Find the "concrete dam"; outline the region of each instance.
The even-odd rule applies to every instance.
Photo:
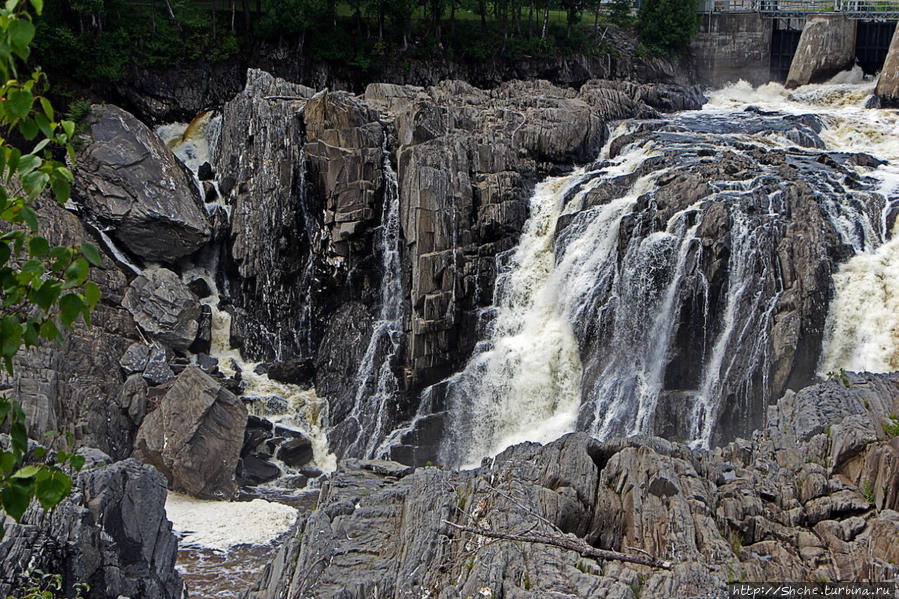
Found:
[[[716,86],[742,79],[754,85],[776,80],[790,87],[823,81],[840,71],[859,65],[867,76],[882,73],[877,94],[886,105],[894,105],[899,98],[899,43],[896,24],[899,19],[899,3],[843,2],[746,0],[735,2],[707,0],[701,4],[699,32],[691,47],[698,73],[705,85]]]

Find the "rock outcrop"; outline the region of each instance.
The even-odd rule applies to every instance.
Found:
[[[144,418],[135,441],[135,457],[156,467],[168,480],[170,489],[206,499],[231,499],[237,491],[235,475],[242,445],[248,412],[239,399],[202,371],[189,365],[178,377],[162,399],[158,407]]]
[[[211,230],[198,190],[190,174],[157,135],[130,114],[113,105],[94,105],[88,118],[86,140],[76,160],[73,198],[85,208],[89,219],[110,232],[110,236],[131,253],[145,260],[171,263],[198,250],[210,238]]]
[[[21,403],[26,413],[30,433],[35,437],[47,432],[72,432],[77,446],[97,447],[117,460],[130,456],[135,432],[143,416],[139,403],[132,403],[131,395],[123,392],[125,376],[120,367],[120,359],[130,345],[139,339],[139,333],[129,312],[121,306],[128,284],[128,279],[79,218],[53,201],[41,199],[36,205],[40,234],[53,245],[76,245],[88,241],[100,247],[103,263],[101,267],[92,267],[90,277],[101,289],[101,300],[92,314],[92,328],[85,327],[80,319],[73,326],[73,330],[64,334],[64,344],[45,343],[35,349],[19,352],[14,361],[15,376],[0,375],[5,394]]]
[[[855,580],[890,581],[897,575],[894,554],[899,535],[896,452],[883,427],[899,409],[899,376],[849,374],[845,384],[837,378],[786,396],[770,409],[767,425],[749,441],[739,440],[711,453],[647,436],[599,442],[577,432],[543,447],[530,443],[514,446],[470,472],[422,468],[412,472],[389,468],[389,463],[347,461],[322,488],[317,508],[301,521],[302,538],[289,541],[246,597],[256,599],[295,596],[362,598],[376,591],[383,597],[402,597],[412,593],[444,598],[478,596],[532,597],[547,594],[569,597],[702,596],[726,594],[726,583],[744,580]],[[547,535],[582,539],[594,547],[630,553],[644,552],[672,562],[671,571],[617,561],[597,561],[558,547],[517,541],[491,539],[454,528],[451,523],[514,535]]]
[[[130,283],[121,304],[132,314],[137,325],[152,338],[163,343],[175,351],[183,352],[191,346],[197,337],[199,319],[201,311],[198,299],[188,288],[175,273],[168,269],[154,266],[146,269]]]
[[[49,514],[34,503],[25,514],[20,524],[5,520],[5,535],[0,543],[0,594],[18,596],[33,585],[28,584],[27,571],[33,569],[61,575],[65,596],[74,596],[75,583],[86,583],[91,587],[87,597],[150,597],[162,599],[182,599],[183,583],[175,568],[177,541],[165,513],[166,481],[156,470],[133,459],[108,464],[94,463],[75,477],[72,493]]]
[[[804,85],[824,81],[839,72],[851,67],[854,63],[856,40],[856,21],[840,15],[833,16],[818,16],[809,19],[804,27],[787,76],[785,87],[791,89]]]
[[[316,243],[319,213],[307,204],[301,110],[313,90],[277,80],[265,73],[250,70],[247,76],[247,87],[224,107],[220,151],[215,158],[215,171],[222,174],[219,186],[223,196],[232,206],[227,255],[229,261],[232,321],[231,337],[249,359],[263,360],[285,359],[309,354],[307,336],[297,332],[309,329],[306,291],[312,284],[312,273],[305,269],[312,246]]]
[[[876,86],[875,94],[879,100],[881,106],[886,107],[899,107],[899,27],[894,32],[888,52]]]

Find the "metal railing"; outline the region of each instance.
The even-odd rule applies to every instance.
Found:
[[[843,15],[850,18],[861,19],[894,20],[899,19],[899,0],[700,0],[699,13],[757,13],[763,16],[775,18],[780,17],[795,17],[825,15]]]

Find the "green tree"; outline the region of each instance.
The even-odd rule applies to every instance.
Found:
[[[8,374],[13,376],[13,359],[21,349],[37,346],[42,341],[58,341],[60,328],[69,329],[80,317],[89,327],[90,313],[101,297],[98,287],[88,280],[89,264],[100,265],[100,256],[95,247],[87,242],[77,247],[52,247],[48,240],[38,235],[38,219],[33,204],[48,188],[57,202],[64,204],[69,198],[72,174],[60,160],[75,155],[71,143],[75,130],[74,122],[58,118],[45,94],[48,88],[46,77],[39,69],[29,70],[27,64],[35,31],[31,10],[40,15],[44,0],[8,0],[0,10],[0,73],[4,82],[0,88],[0,218],[3,225],[0,241],[0,356]],[[83,457],[61,450],[51,456],[44,447],[38,447],[29,454],[25,413],[18,403],[3,397],[0,401],[0,426],[9,431],[9,441],[0,453],[0,508],[18,522],[34,497],[46,510],[54,507],[70,492],[72,481],[63,469],[67,464],[77,470],[83,465]]]
[[[674,52],[684,49],[690,42],[696,34],[698,29],[698,5],[697,0],[644,0],[639,12],[638,21],[638,31],[644,43],[651,48],[657,48],[667,52]]]

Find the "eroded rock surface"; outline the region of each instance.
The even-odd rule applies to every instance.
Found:
[[[538,597],[551,593],[558,597],[727,596],[726,583],[741,580],[892,580],[898,570],[892,557],[899,534],[894,441],[881,428],[899,408],[899,375],[847,375],[848,389],[839,378],[787,395],[769,410],[767,425],[749,441],[741,439],[711,453],[652,437],[636,437],[600,443],[578,432],[543,447],[530,443],[511,447],[471,472],[421,468],[410,474],[349,459],[323,487],[317,508],[301,521],[302,539],[288,542],[248,597],[365,597],[376,591],[383,597],[404,597],[411,593],[443,598],[477,596]],[[596,547],[632,553],[642,551],[673,562],[672,570],[584,558],[574,552],[540,544],[489,539],[453,528],[448,522],[512,534],[574,535]],[[867,439],[853,444],[847,451],[847,439]]]

